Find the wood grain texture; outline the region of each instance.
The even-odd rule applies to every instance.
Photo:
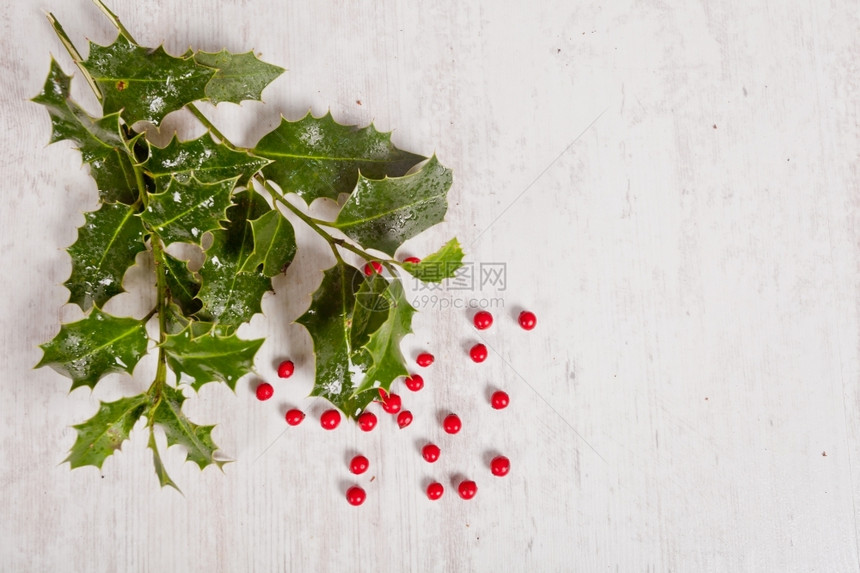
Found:
[[[144,361],[132,377],[112,375],[91,395],[47,369],[32,372],[43,343],[77,312],[64,304],[70,261],[64,252],[98,196],[78,156],[67,144],[50,145],[48,115],[27,100],[40,90],[52,51],[68,72],[73,69],[39,9],[52,9],[75,42],[111,42],[114,32],[89,1],[22,0],[0,6],[0,174],[5,181],[1,214],[2,374],[0,569],[7,571],[852,571],[858,570],[859,416],[858,200],[860,4],[856,1],[691,1],[672,7],[659,0],[418,2],[116,0],[111,5],[140,41],[179,53],[187,48],[253,50],[290,70],[263,94],[267,103],[203,107],[236,143],[252,144],[279,120],[331,110],[337,120],[392,129],[398,146],[437,157],[456,172],[448,221],[409,243],[405,251],[422,256],[457,234],[474,263],[506,263],[507,285],[437,292],[412,290],[422,310],[404,347],[410,357],[427,348],[438,356],[422,393],[402,392],[417,421],[403,432],[388,417],[369,435],[347,426],[323,433],[316,419],[324,404],[305,399],[313,378],[310,338],[293,320],[304,311],[328,261],[324,245],[300,230],[300,254],[244,334],[269,337],[257,359],[260,378],[275,380],[275,361],[290,354],[299,368],[290,383],[278,382],[276,399],[260,405],[250,390],[259,377],[240,382],[236,393],[208,386],[186,408],[200,422],[219,422],[213,437],[237,463],[201,472],[171,448],[165,462],[186,495],[159,489],[141,431],[99,471],[58,465],[74,438],[69,426],[91,415],[98,402],[145,389],[154,364]],[[463,349],[477,339],[464,307],[473,299],[503,305],[486,339],[493,352],[486,364],[472,365]],[[480,490],[472,502],[459,501],[450,482],[463,474],[477,480]],[[487,457],[498,450],[512,459],[512,473],[502,480],[489,475]],[[437,418],[453,409],[466,423],[460,436],[443,436]],[[288,404],[313,412],[304,425],[286,431],[282,416]],[[498,387],[511,393],[511,408],[501,413],[488,408],[487,389]],[[164,129],[188,137],[201,133],[192,118],[173,116]],[[140,313],[152,300],[125,294],[107,308]],[[538,329],[523,333],[512,318],[522,306],[538,312]],[[358,450],[371,459],[371,471],[356,481],[346,462]],[[342,495],[353,481],[368,489],[366,505],[352,509]],[[444,457],[432,467],[417,452],[426,439],[438,440]],[[431,477],[449,490],[439,502],[428,502],[421,491]],[[145,288],[149,270],[136,266],[125,279],[130,288]]]

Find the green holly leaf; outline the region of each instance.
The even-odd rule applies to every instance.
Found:
[[[103,312],[95,305],[89,315],[80,321],[63,325],[55,338],[48,343],[41,345],[44,355],[36,367],[48,366],[73,380],[71,390],[84,385],[94,388],[99,379],[110,373],[124,371],[131,373],[139,360],[145,354],[148,340],[144,325],[145,321],[132,318],[119,318]]]
[[[208,98],[214,104],[225,102],[239,103],[245,100],[261,100],[261,93],[264,88],[285,71],[283,68],[260,61],[251,51],[239,54],[233,54],[223,50],[216,53],[198,52],[193,56],[198,63],[218,70],[207,85],[205,91]]]
[[[453,238],[438,251],[422,259],[420,263],[403,262],[402,267],[414,277],[424,282],[433,283],[441,282],[442,280],[455,277],[457,270],[462,267],[462,262],[464,254],[457,239]]]
[[[187,328],[176,334],[169,334],[160,346],[165,350],[168,364],[180,380],[183,375],[191,379],[191,385],[196,390],[206,383],[217,381],[225,382],[233,391],[239,378],[252,371],[254,357],[264,339],[246,340],[239,339],[234,333],[229,333],[225,328],[209,323],[192,322]]]
[[[120,34],[112,45],[106,46],[90,43],[89,57],[82,64],[96,83],[103,96],[103,107],[106,113],[122,112],[123,117],[129,125],[142,120],[159,124],[168,113],[180,109],[189,103],[206,98],[206,86],[216,73],[214,69],[198,64],[190,53],[180,57],[169,56],[161,46],[153,50],[132,44],[124,35]]]
[[[262,274],[270,278],[285,271],[294,258],[296,251],[295,233],[291,224],[278,210],[272,209],[256,219],[250,222],[253,236],[253,250],[245,260],[241,267],[241,272],[252,272],[262,265]]]
[[[237,178],[237,185],[245,185],[251,176],[272,161],[254,156],[248,153],[234,150],[221,143],[216,143],[208,133],[195,140],[180,142],[177,137],[172,138],[169,144],[163,148],[150,146],[149,157],[142,165],[146,173],[153,177],[160,188],[172,177],[185,182],[192,174],[199,182],[212,183]]]
[[[452,172],[440,164],[434,155],[420,170],[403,177],[380,179],[369,179],[360,174],[355,190],[349,197],[339,213],[334,225],[352,239],[365,247],[376,249],[392,256],[402,243],[443,220],[447,209],[446,195],[452,183]]]
[[[153,422],[160,425],[164,429],[168,446],[177,445],[185,446],[187,453],[187,459],[195,463],[202,469],[211,464],[221,467],[228,461],[215,459],[214,454],[219,449],[210,436],[214,426],[202,426],[192,423],[182,411],[182,404],[186,400],[181,390],[164,385],[160,401],[153,414]]]
[[[355,417],[372,399],[372,393],[367,392],[357,397],[355,391],[364,379],[364,367],[353,353],[350,330],[356,299],[356,292],[363,284],[363,274],[354,267],[338,262],[335,266],[324,272],[322,283],[314,294],[309,309],[295,321],[306,327],[313,341],[315,360],[315,382],[311,395],[325,397],[349,417]]]
[[[77,304],[86,312],[93,304],[101,306],[114,295],[124,292],[121,281],[127,269],[134,264],[137,253],[145,250],[144,237],[145,232],[135,208],[120,204],[104,204],[99,210],[85,214],[85,224],[79,228],[77,241],[67,249],[72,259],[72,269],[71,276],[64,284],[70,291],[69,302]]]
[[[76,145],[96,182],[101,200],[108,203],[120,202],[130,204],[136,200],[137,190],[133,168],[121,134],[119,114],[114,114],[98,119],[92,117],[69,97],[71,76],[66,76],[53,58],[48,77],[41,93],[31,100],[46,107],[52,122],[51,143],[68,139]]]
[[[214,183],[202,183],[193,176],[186,181],[182,181],[172,178],[163,192],[149,195],[149,202],[141,217],[154,231],[158,233],[166,245],[175,242],[187,242],[199,244],[204,233],[221,228],[221,221],[227,220],[227,209],[231,201],[231,195],[237,181],[235,178]]]
[[[315,118],[310,114],[298,121],[292,123],[283,118],[279,127],[262,138],[253,151],[255,155],[274,160],[262,170],[265,176],[278,184],[284,191],[298,193],[309,205],[315,198],[324,197],[337,200],[340,194],[352,192],[358,178],[359,169],[366,177],[378,178],[403,175],[424,157],[397,149],[391,142],[389,133],[380,133],[371,125],[365,128],[341,125],[335,122],[330,113],[320,118]]]
[[[405,359],[400,349],[400,344],[404,336],[412,332],[412,318],[416,311],[407,300],[401,283],[394,279],[379,297],[387,301],[388,309],[386,320],[371,335],[364,347],[373,362],[356,392],[363,392],[380,387],[388,391],[393,380],[400,376],[405,376],[409,374],[405,366]]]
[[[236,327],[250,320],[253,315],[261,311],[261,297],[272,288],[271,279],[253,268],[244,273],[242,269],[246,260],[254,251],[254,240],[251,220],[260,218],[271,209],[263,197],[252,190],[246,190],[235,195],[236,202],[228,211],[229,222],[225,229],[212,232],[213,243],[206,251],[206,258],[199,272],[202,279],[202,286],[197,296],[204,306],[197,314],[202,320],[213,322],[232,327]]]
[[[122,398],[113,402],[101,402],[98,412],[89,420],[74,426],[78,434],[68,456],[64,461],[68,461],[73,469],[78,467],[90,465],[101,468],[105,460],[116,451],[121,449],[122,443],[129,438],[130,433],[136,423],[144,414],[149,404],[149,398],[145,393],[132,397]]]
[[[181,260],[163,252],[165,277],[171,300],[182,310],[181,314],[189,316],[200,310],[201,302],[195,298],[200,288],[200,281],[188,267],[188,261]]]
[[[153,465],[161,487],[169,486],[172,487],[181,493],[181,491],[174,481],[169,476],[159,453],[154,434],[154,426],[150,424],[150,435],[148,443],[148,447],[153,451]]]
[[[372,333],[376,332],[388,318],[390,303],[385,294],[389,287],[389,280],[381,275],[375,273],[368,277],[363,277],[361,283],[356,292],[355,304],[350,323],[350,346],[356,361],[368,366],[373,359],[363,349],[369,340]]]

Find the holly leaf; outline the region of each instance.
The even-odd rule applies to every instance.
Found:
[[[180,380],[183,375],[191,379],[191,385],[196,390],[206,383],[217,381],[225,382],[233,391],[239,378],[253,370],[253,360],[264,339],[243,340],[223,328],[211,323],[193,322],[180,333],[167,335],[164,342],[160,345],[166,353],[168,364]]]
[[[360,285],[356,292],[355,302],[350,325],[350,346],[358,362],[369,365],[371,360],[369,354],[362,356],[362,347],[370,340],[370,335],[379,329],[389,316],[390,303],[385,294],[389,287],[389,281],[384,276],[375,273],[367,277],[363,277]]]
[[[153,465],[161,487],[169,486],[172,487],[181,493],[181,491],[174,481],[169,476],[162,460],[155,440],[154,430],[154,426],[150,424],[150,435],[148,443],[148,447],[153,451]]]
[[[402,267],[414,277],[424,282],[437,283],[445,279],[456,277],[456,271],[462,267],[463,251],[457,239],[453,238],[436,252],[426,257],[419,263],[403,262]]]
[[[376,249],[392,256],[402,243],[443,220],[447,209],[446,195],[452,183],[452,172],[440,164],[434,155],[420,170],[401,178],[370,179],[360,174],[355,190],[346,201],[334,222],[334,226],[365,247]]]
[[[31,100],[45,106],[51,118],[52,126],[51,143],[66,140],[72,141],[81,153],[83,161],[89,165],[91,175],[95,179],[101,200],[107,203],[118,202],[132,204],[136,199],[136,185],[133,167],[121,135],[119,113],[114,113],[98,119],[92,117],[70,98],[70,85],[71,77],[65,74],[53,58],[48,76],[41,93]]]
[[[44,353],[42,358],[36,367],[50,366],[58,372],[72,379],[71,389],[86,385],[93,388],[102,377],[110,373],[124,371],[131,373],[139,360],[145,354],[148,340],[144,325],[145,321],[132,318],[119,318],[103,312],[95,305],[89,315],[80,321],[63,325],[54,340],[40,346]]]
[[[86,312],[93,304],[101,306],[114,295],[124,292],[121,281],[127,269],[134,264],[137,253],[145,250],[144,237],[145,232],[140,218],[135,215],[136,208],[120,204],[104,204],[99,210],[85,214],[85,224],[79,228],[77,241],[67,249],[72,259],[72,269],[71,276],[64,284],[70,291],[69,302],[77,304]]]
[[[350,333],[351,323],[356,302],[356,293],[363,281],[363,274],[354,267],[338,262],[335,266],[325,271],[322,282],[314,294],[309,309],[295,321],[306,327],[313,341],[315,360],[315,381],[311,395],[325,397],[349,417],[355,417],[373,399],[370,392],[357,396],[355,391],[364,378],[364,367],[354,359]]]
[[[190,53],[180,57],[168,55],[161,46],[153,50],[132,44],[124,35],[120,34],[112,45],[106,46],[90,43],[89,57],[82,64],[93,79],[103,96],[103,107],[106,113],[122,112],[123,117],[129,125],[142,120],[158,124],[169,112],[177,110],[194,101],[206,98],[206,86],[216,73],[214,69],[198,64]]]
[[[272,209],[256,219],[250,222],[253,236],[253,251],[247,256],[240,270],[244,272],[252,272],[262,265],[262,274],[270,278],[285,271],[294,258],[296,251],[295,233],[291,224],[278,210]]]
[[[181,260],[163,252],[165,276],[171,299],[181,310],[183,314],[189,316],[200,310],[201,302],[195,298],[200,288],[200,281],[188,267],[188,261]]]
[[[193,56],[198,63],[213,68],[217,70],[205,89],[206,96],[214,104],[225,102],[239,103],[245,100],[261,100],[261,92],[270,83],[286,70],[277,66],[260,61],[251,51],[239,54],[234,54],[223,50],[216,53],[211,53],[199,51]]]
[[[241,272],[246,260],[254,251],[254,240],[251,220],[259,218],[271,209],[265,199],[253,190],[246,190],[235,195],[236,202],[228,211],[229,222],[225,228],[212,233],[213,243],[206,251],[206,258],[199,272],[202,279],[202,286],[197,296],[204,306],[196,315],[206,321],[215,322],[232,328],[250,320],[253,315],[261,311],[261,300],[263,295],[272,288],[270,279],[258,271]]]
[[[141,394],[133,397],[122,398],[113,402],[101,402],[98,412],[90,419],[73,427],[77,430],[77,438],[65,460],[69,462],[72,469],[83,466],[90,465],[101,468],[105,460],[116,451],[121,449],[122,443],[129,438],[129,434],[138,420],[144,414],[149,403],[149,395]]]
[[[187,242],[199,244],[204,233],[221,228],[221,221],[227,220],[227,209],[231,201],[231,195],[236,183],[237,178],[220,181],[216,183],[202,183],[192,176],[186,182],[172,178],[163,192],[149,195],[149,201],[141,217],[161,237],[165,244],[176,242]]]
[[[337,124],[329,113],[317,119],[309,114],[299,121],[291,122],[283,118],[279,127],[262,138],[252,151],[257,155],[274,161],[263,169],[264,176],[277,183],[286,192],[295,192],[309,204],[317,198],[324,197],[337,200],[340,194],[352,192],[358,178],[359,169],[366,176],[374,178],[403,175],[424,157],[397,149],[391,142],[389,133],[378,132],[372,125],[362,128]]]
[[[211,437],[211,432],[214,426],[203,426],[195,424],[188,419],[182,411],[182,404],[186,400],[181,390],[164,385],[160,401],[153,414],[153,422],[160,425],[164,429],[168,446],[177,445],[185,446],[187,453],[187,459],[195,463],[202,469],[211,464],[221,467],[228,461],[215,459],[214,455],[218,448]]]
[[[142,165],[146,173],[154,178],[159,187],[172,177],[185,182],[192,175],[200,182],[211,183],[237,178],[237,185],[245,185],[252,175],[272,161],[254,156],[248,153],[234,150],[221,143],[216,143],[208,132],[198,139],[181,142],[174,136],[166,147],[162,148],[155,146],[150,147],[149,157]]]
[[[388,303],[388,310],[386,320],[370,336],[364,347],[373,362],[356,392],[362,392],[380,387],[388,391],[393,380],[400,376],[405,376],[409,374],[405,366],[405,359],[400,349],[400,344],[404,336],[412,332],[412,318],[416,311],[406,299],[402,285],[399,281],[395,280],[390,282],[387,289],[379,296]]]

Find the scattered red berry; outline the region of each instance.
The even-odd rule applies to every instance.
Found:
[[[430,500],[437,500],[442,497],[444,492],[444,488],[442,484],[437,482],[435,482],[428,485],[426,492],[427,496]]]
[[[347,500],[351,505],[356,506],[363,504],[366,498],[366,493],[361,487],[357,486],[353,486],[347,490],[346,495]]]
[[[394,414],[398,413],[401,409],[402,405],[402,400],[398,394],[391,393],[384,397],[382,403],[382,407],[384,411],[390,414]]]
[[[292,376],[294,372],[294,363],[289,360],[285,360],[279,364],[277,370],[279,378],[288,378]]]
[[[412,374],[404,380],[404,383],[408,389],[414,392],[418,391],[422,389],[424,385],[423,377],[417,374]]]
[[[339,424],[341,420],[341,416],[340,412],[334,409],[329,409],[322,413],[320,421],[322,427],[327,430],[332,430],[336,428]]]
[[[270,399],[273,396],[274,390],[272,386],[268,383],[264,382],[257,386],[256,391],[256,396],[258,400],[263,401]]]
[[[405,411],[400,412],[397,419],[398,426],[402,429],[410,425],[413,420],[413,416],[411,412],[407,410],[403,410]]]
[[[357,419],[360,429],[365,432],[368,432],[374,429],[377,424],[377,419],[376,415],[371,412],[363,412]]]
[[[462,425],[461,421],[456,414],[450,414],[443,420],[443,427],[446,433],[450,434],[454,434],[458,433],[461,429]]]
[[[370,276],[374,274],[374,273],[378,274],[382,274],[383,270],[382,264],[378,261],[373,261],[364,265],[364,273],[366,276]]]
[[[532,330],[536,325],[536,318],[535,314],[529,311],[523,311],[519,314],[518,321],[520,326],[525,330]]]
[[[433,355],[425,352],[418,355],[416,359],[417,364],[422,367],[427,367],[433,364],[435,359]]]
[[[421,259],[417,257],[411,256],[413,257],[408,257],[404,259],[404,262],[408,263],[419,264],[421,261]]]
[[[485,330],[492,326],[493,322],[493,317],[491,313],[487,311],[480,311],[474,315],[473,320],[474,326],[479,330]]]
[[[470,480],[465,480],[460,483],[458,487],[458,491],[461,498],[465,500],[472,499],[476,495],[477,491],[477,486],[475,482]]]
[[[501,477],[507,475],[510,469],[510,462],[508,458],[504,456],[496,456],[491,462],[490,466],[492,474],[495,476]]]
[[[287,423],[291,426],[296,426],[300,424],[305,418],[305,414],[300,410],[296,409],[292,409],[287,411],[285,417]]]
[[[422,455],[425,460],[429,463],[433,463],[437,461],[439,457],[441,452],[439,447],[434,444],[430,443],[422,447]]]
[[[368,470],[369,464],[369,460],[365,456],[361,455],[355,455],[350,462],[350,471],[354,474],[358,475],[363,473]]]
[[[483,344],[479,343],[470,348],[470,356],[473,361],[477,363],[480,363],[486,360],[488,354],[487,347]]]
[[[491,397],[491,404],[493,408],[498,410],[506,408],[509,404],[509,397],[507,393],[500,390],[493,393]]]

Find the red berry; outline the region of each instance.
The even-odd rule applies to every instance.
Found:
[[[523,311],[519,314],[518,321],[520,326],[525,330],[532,330],[536,325],[536,318],[535,314],[529,311]]]
[[[293,375],[294,371],[294,363],[289,360],[285,360],[279,364],[277,370],[279,378],[288,378]]]
[[[494,409],[502,409],[506,408],[509,404],[509,397],[507,393],[500,390],[493,393],[491,399],[491,404]]]
[[[417,374],[412,374],[404,380],[404,383],[408,389],[414,392],[418,391],[422,389],[424,385],[423,377]]]
[[[296,426],[300,424],[303,420],[305,418],[305,414],[300,410],[296,409],[292,409],[287,412],[285,416],[287,423],[291,426]]]
[[[410,425],[413,420],[413,416],[411,412],[407,410],[403,410],[405,411],[400,412],[397,418],[397,422],[400,428],[402,429]]]
[[[374,429],[377,424],[377,419],[376,415],[371,412],[364,412],[357,418],[359,426],[362,431],[368,432]]]
[[[479,330],[484,330],[489,328],[493,323],[493,317],[491,313],[487,311],[480,311],[474,315],[473,320],[474,326]]]
[[[366,493],[361,487],[357,486],[353,486],[347,490],[346,495],[347,500],[351,505],[356,506],[363,504],[366,498]]]
[[[263,401],[270,399],[273,395],[274,391],[273,387],[268,383],[263,382],[257,386],[256,391],[256,396],[258,400]]]
[[[473,361],[477,363],[480,363],[486,360],[488,354],[487,347],[483,344],[479,343],[470,348],[470,356]]]
[[[320,421],[322,427],[327,430],[332,430],[336,428],[339,424],[341,420],[341,416],[340,412],[334,409],[329,409],[322,413]]]
[[[361,455],[355,455],[350,462],[350,471],[354,474],[358,475],[363,473],[368,470],[369,464],[369,460],[365,456]]]
[[[439,447],[434,444],[430,443],[422,447],[422,455],[425,460],[429,463],[433,463],[437,461],[439,457],[441,452]]]
[[[501,477],[507,475],[510,469],[510,462],[508,458],[504,456],[498,456],[492,459],[490,466],[492,474],[495,476]]]
[[[369,263],[365,264],[364,269],[364,273],[366,276],[370,276],[375,273],[378,274],[382,274],[383,270],[382,264],[378,261],[372,261]]]
[[[470,480],[465,480],[460,483],[458,487],[458,491],[461,498],[465,500],[472,499],[476,495],[477,491],[477,486],[475,482]]]
[[[387,397],[383,398],[382,407],[384,411],[390,414],[394,414],[398,413],[401,409],[402,405],[402,401],[399,395],[392,393],[387,395]]]
[[[460,431],[462,426],[461,421],[456,414],[450,414],[443,420],[443,427],[446,433],[451,434],[455,434]]]
[[[442,484],[437,482],[435,482],[428,485],[426,492],[427,496],[430,500],[437,500],[442,497],[444,492],[444,488]]]
[[[425,352],[418,355],[416,359],[417,364],[422,367],[427,367],[433,364],[435,359],[433,355]]]
[[[404,259],[404,262],[408,263],[419,264],[422,260],[417,257],[412,256]]]

